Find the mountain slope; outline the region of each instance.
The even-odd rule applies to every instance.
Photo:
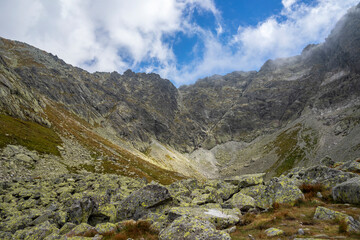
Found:
[[[169,80],[163,79],[158,74],[133,73],[130,69],[124,73],[90,73],[67,64],[55,56],[23,43],[0,38],[0,107],[2,119],[15,128],[22,122],[39,130],[44,127],[54,134],[56,141],[49,139],[51,143],[59,146],[57,150],[41,152],[37,138],[27,142],[27,136],[10,129],[2,129],[2,148],[9,144],[19,144],[38,152],[42,159],[52,159],[51,164],[58,161],[58,168],[65,172],[74,171],[110,172],[131,176],[139,176],[166,182],[188,176],[200,178],[212,178],[253,172],[266,171],[271,175],[278,175],[298,165],[313,165],[328,155],[335,161],[351,160],[360,155],[360,95],[360,5],[349,10],[323,44],[307,46],[301,55],[284,59],[268,60],[258,72],[236,72],[223,76],[217,75],[199,80],[194,84],[176,89]]]

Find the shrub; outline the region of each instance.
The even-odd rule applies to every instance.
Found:
[[[315,197],[317,193],[317,192],[321,192],[325,191],[325,187],[321,184],[317,183],[318,184],[309,184],[303,183],[303,184],[299,186],[300,190],[304,193],[305,199],[311,199]]]
[[[275,201],[272,205],[273,210],[278,210],[280,208],[280,204],[276,202]]]
[[[340,220],[339,223],[339,233],[346,233],[348,228],[348,225],[345,219],[344,218]]]

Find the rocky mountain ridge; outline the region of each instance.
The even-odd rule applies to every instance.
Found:
[[[2,114],[2,125],[8,127],[2,129],[1,148],[9,144],[22,145],[41,154],[51,154],[65,160],[60,164],[68,171],[112,172],[129,176],[141,176],[152,180],[161,178],[157,172],[163,169],[168,177],[174,173],[177,179],[186,176],[201,178],[219,178],[243,173],[266,172],[271,176],[278,175],[296,166],[312,166],[329,155],[335,161],[346,161],[355,159],[360,153],[359,125],[360,107],[359,90],[360,40],[360,6],[352,8],[339,22],[324,43],[306,47],[301,55],[284,59],[268,60],[258,72],[236,72],[221,76],[217,75],[200,80],[194,84],[177,88],[169,81],[156,74],[135,73],[129,70],[124,73],[90,73],[67,64],[56,56],[22,43],[0,38],[0,107]],[[27,124],[33,130],[36,123],[39,138],[29,140],[15,129],[21,124]],[[44,130],[43,126],[56,135],[51,139],[39,137]],[[81,149],[82,154],[76,164],[70,164],[76,150]],[[43,150],[44,145],[52,147]]]

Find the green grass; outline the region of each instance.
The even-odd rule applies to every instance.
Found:
[[[0,148],[3,148],[10,144],[17,145],[21,145],[31,150],[35,150],[40,153],[45,154],[51,154],[55,155],[60,156],[60,152],[57,148],[62,142],[58,135],[54,131],[53,129],[45,127],[41,125],[34,122],[19,119],[9,116],[0,113]]]
[[[298,124],[291,128],[278,135],[275,141],[268,146],[268,149],[274,149],[278,157],[278,161],[271,167],[270,171],[274,169],[276,176],[279,176],[285,172],[293,168],[296,164],[298,162],[302,160],[306,160],[306,153],[313,150],[317,144],[318,138],[316,134],[313,130],[308,128],[303,128],[302,124]],[[301,148],[299,142],[303,143]]]

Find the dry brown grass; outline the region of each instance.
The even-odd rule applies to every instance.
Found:
[[[303,183],[303,184],[299,186],[300,190],[304,193],[305,199],[309,199],[308,200],[315,198],[317,193],[325,191],[325,187],[321,184],[309,184]]]
[[[359,207],[346,205],[323,202],[316,200],[308,200],[304,199],[298,206],[292,206],[285,204],[275,204],[272,209],[268,212],[255,215],[253,214],[247,214],[242,217],[246,224],[243,223],[237,227],[236,232],[231,234],[232,240],[249,239],[247,235],[251,234],[256,239],[288,239],[293,237],[300,228],[307,229],[305,232],[304,238],[310,238],[318,234],[325,234],[331,237],[338,236],[346,237],[346,239],[359,239],[359,235],[349,234],[344,231],[344,223],[339,222],[314,220],[313,217],[317,206],[321,205],[322,206],[340,211],[353,216],[360,216],[360,211]],[[271,227],[279,228],[284,231],[284,235],[279,237],[270,238],[265,235],[264,231]]]
[[[348,226],[345,219],[341,219],[338,224],[339,224],[339,230],[338,228],[339,233],[347,233]]]
[[[140,220],[138,221],[128,221],[124,223],[119,232],[114,232],[114,231],[107,233],[103,234],[105,240],[126,240],[129,238],[135,239],[135,240],[139,239],[156,240],[158,239],[158,233],[151,229],[151,223],[147,221]]]

